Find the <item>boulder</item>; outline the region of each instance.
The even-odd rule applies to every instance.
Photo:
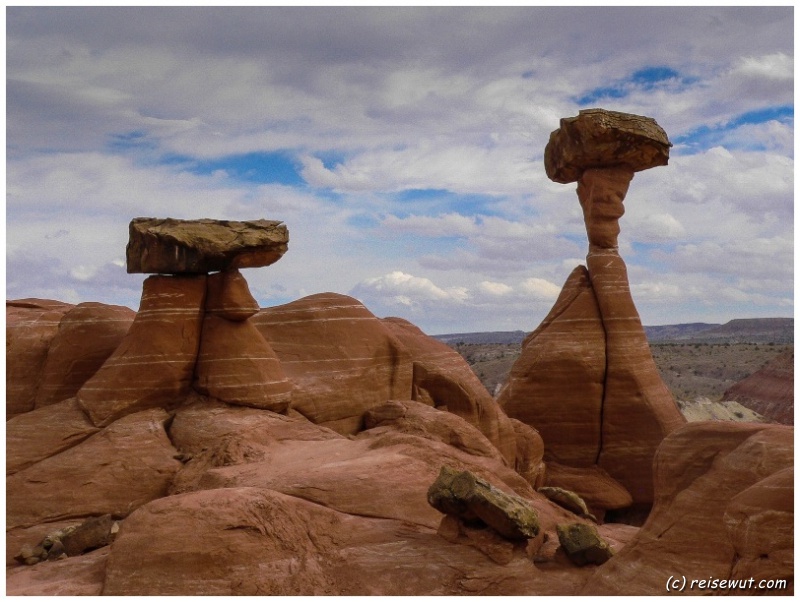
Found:
[[[165,495],[172,478],[181,465],[173,456],[176,452],[165,432],[164,425],[170,416],[162,409],[152,409],[124,417],[79,444],[38,462],[6,478],[6,523],[7,529],[72,518],[106,514],[123,517],[137,507],[151,500]]]
[[[286,377],[280,361],[270,346],[250,321],[231,321],[208,313],[204,319],[199,350],[194,368],[194,388],[201,393],[231,404],[250,406],[282,413],[289,405],[293,386]]]
[[[589,511],[583,499],[574,492],[558,487],[540,487],[537,491],[542,494],[550,500],[579,516],[596,520],[596,519]]]
[[[201,274],[232,269],[269,266],[279,260],[287,250],[288,240],[288,230],[281,222],[269,220],[235,221],[203,219],[189,220],[146,218],[134,218],[129,225],[129,240],[126,251],[128,273],[183,274]]]
[[[412,360],[410,354],[385,325],[360,303],[351,297],[332,293],[324,293],[307,297],[285,305],[264,309],[251,319],[279,358],[285,374],[294,386],[291,408],[315,423],[327,426],[343,434],[353,434],[361,430],[364,412],[391,399],[410,399],[412,377]]]
[[[6,419],[35,409],[36,398],[49,347],[58,332],[60,321],[73,305],[56,301],[33,299],[6,301]]]
[[[205,310],[207,314],[233,321],[244,321],[259,312],[259,304],[250,292],[247,282],[238,269],[229,269],[224,271],[210,274],[207,281],[207,295],[205,305]]]
[[[73,397],[87,380],[92,377],[119,345],[128,331],[136,313],[127,307],[91,302],[79,304],[67,311],[59,322],[58,329],[49,346],[46,360],[41,373],[41,381],[36,394],[35,407],[38,408]]]
[[[514,466],[516,451],[514,427],[466,362],[454,349],[424,334],[419,328],[407,321],[399,318],[387,318],[381,321],[410,352],[413,358],[413,377],[411,399],[446,410],[459,416],[480,430],[495,446],[510,465]]]
[[[668,164],[669,150],[672,145],[663,129],[653,119],[648,117],[594,108],[579,111],[579,116],[561,119],[559,129],[551,133],[544,155],[545,170],[551,180],[561,183],[576,182],[586,169],[596,167],[623,166],[628,170],[634,172]]]
[[[140,308],[127,334],[120,345],[97,372],[78,391],[77,400],[95,425],[104,426],[123,416],[144,409],[163,406],[170,407],[180,402],[190,390],[199,347],[206,288],[206,276],[151,276],[144,281]]]
[[[119,525],[109,513],[98,517],[91,517],[75,528],[60,538],[64,552],[69,556],[76,556],[95,549],[108,545],[113,541],[115,534],[115,526],[118,531]]]
[[[30,566],[21,566],[7,570],[5,588],[6,596],[99,596],[102,591],[109,551],[109,547],[105,547],[82,556],[67,558],[54,562],[45,562]]]
[[[497,489],[468,471],[459,471],[443,466],[436,480],[428,490],[428,502],[435,508],[446,514],[450,514],[469,522],[480,521],[493,529],[502,536],[510,540],[521,540],[535,537],[539,532],[540,528],[537,514],[530,504],[521,498],[509,495]]]
[[[715,578],[728,579],[742,562],[740,569],[764,568],[762,575],[785,578],[786,567],[793,563],[792,545],[787,548],[786,526],[790,520],[787,509],[794,492],[788,488],[786,469],[793,467],[793,428],[784,426],[727,422],[694,422],[679,428],[664,439],[655,456],[655,502],[647,521],[630,543],[594,574],[582,591],[582,595],[663,595],[668,579],[684,575],[688,581]],[[757,526],[764,518],[775,527],[770,535],[748,534],[743,530],[750,526]],[[696,587],[684,593],[696,595],[716,592]],[[756,550],[760,559],[752,564]],[[773,593],[791,593],[787,588]],[[754,495],[760,496],[754,504]]]
[[[589,564],[601,565],[607,561],[613,556],[613,552],[608,543],[601,538],[594,526],[581,523],[574,523],[570,524],[558,525],[557,529],[558,537],[561,546],[569,559],[578,566]]]

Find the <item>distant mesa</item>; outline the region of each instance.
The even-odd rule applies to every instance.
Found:
[[[132,220],[129,227],[129,240],[126,251],[128,273],[174,274],[201,274],[232,269],[269,266],[279,260],[287,250],[289,238],[287,227],[279,221],[262,219],[250,221],[235,221],[206,219],[188,220],[149,218],[140,217]]]

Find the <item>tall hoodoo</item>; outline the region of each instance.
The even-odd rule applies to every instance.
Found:
[[[568,467],[603,469],[630,492],[635,504],[652,504],[652,461],[657,446],[667,434],[685,422],[655,366],[630,290],[626,267],[618,251],[619,218],[624,214],[623,202],[635,172],[668,164],[670,143],[664,130],[651,118],[591,108],[574,117],[562,119],[560,128],[552,133],[545,151],[545,169],[549,178],[560,183],[576,183],[589,243],[586,268],[579,266],[570,277],[560,298],[540,327],[526,339],[522,355],[514,367],[499,400],[509,415],[539,429],[545,441],[546,458]]]

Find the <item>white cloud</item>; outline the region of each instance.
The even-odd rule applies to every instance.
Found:
[[[362,290],[385,308],[395,307],[430,329],[532,328],[550,305],[560,283],[587,250],[583,223],[574,188],[547,181],[542,165],[543,148],[560,118],[577,114],[577,99],[645,68],[664,66],[679,72],[680,86],[639,86],[626,97],[602,100],[601,107],[655,116],[674,141],[689,136],[674,152],[669,166],[637,174],[626,201],[620,244],[647,316],[742,315],[759,293],[762,312],[781,311],[791,299],[794,203],[793,122],[785,115],[794,102],[792,7],[587,7],[431,8],[259,7],[234,9],[10,7],[7,16],[7,284],[9,296],[50,295],[72,300],[138,299],[136,280],[121,269],[129,219],[138,215],[282,219],[290,227],[290,250],[278,264],[245,274],[261,303],[284,302],[309,292]],[[174,155],[198,159],[280,150],[297,161],[304,186],[244,183],[221,171],[201,176],[181,168]],[[403,196],[408,189],[447,191],[448,199]],[[28,258],[40,260],[38,279]]]

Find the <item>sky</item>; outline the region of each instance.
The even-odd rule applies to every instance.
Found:
[[[135,217],[281,219],[290,231],[289,250],[276,265],[242,271],[262,308],[329,290],[359,298],[375,315],[405,317],[430,334],[535,328],[549,311],[572,268],[585,262],[588,245],[575,187],[548,181],[542,164],[545,145],[560,119],[596,107],[654,117],[673,142],[669,164],[636,174],[626,197],[620,242],[635,302],[645,325],[793,316],[793,87],[793,7],[519,7],[502,8],[196,7],[7,7],[6,12],[6,298],[51,298],[72,303],[92,301],[138,307],[144,276],[125,273],[128,222]]]

